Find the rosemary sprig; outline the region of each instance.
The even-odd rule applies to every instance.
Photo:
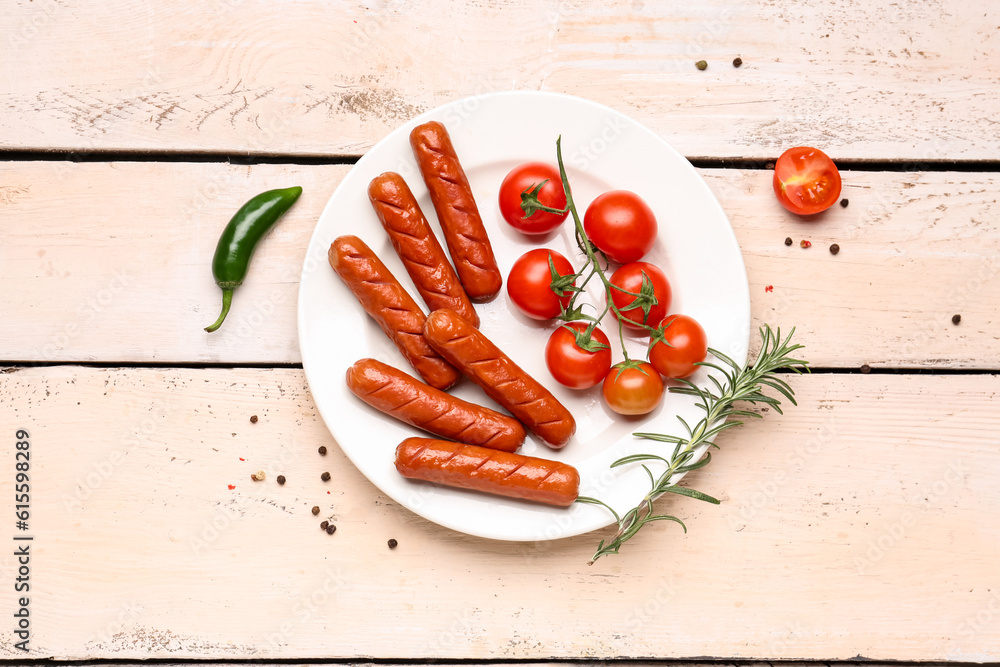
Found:
[[[706,413],[692,428],[684,419],[677,416],[688,435],[680,436],[651,433],[634,433],[640,438],[672,444],[673,449],[669,456],[654,454],[635,454],[621,458],[610,464],[612,468],[645,461],[654,461],[665,465],[666,469],[656,477],[646,464],[641,463],[651,482],[651,489],[637,506],[620,516],[608,504],[594,498],[580,496],[576,502],[600,505],[608,509],[614,516],[619,526],[611,539],[601,541],[589,564],[606,555],[619,553],[621,546],[647,524],[662,520],[674,521],[687,530],[683,522],[675,516],[654,513],[653,503],[665,493],[682,495],[719,505],[718,499],[687,487],[678,487],[676,476],[707,465],[711,459],[710,452],[698,461],[696,457],[705,449],[716,446],[713,438],[723,431],[744,423],[730,418],[761,417],[759,413],[735,407],[737,402],[761,403],[774,408],[777,413],[782,414],[779,399],[764,393],[765,388],[772,388],[795,406],[794,391],[777,373],[782,370],[808,371],[808,362],[789,356],[804,346],[790,343],[793,331],[782,340],[780,328],[775,332],[767,324],[760,328],[762,346],[755,363],[742,367],[731,358],[713,348],[708,351],[724,364],[705,362],[700,363],[721,373],[724,381],[708,376],[713,387],[701,388],[686,380],[679,380],[684,386],[670,388],[670,392],[698,397],[700,401],[696,405]]]

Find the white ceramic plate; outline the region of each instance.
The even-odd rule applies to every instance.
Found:
[[[604,508],[579,504],[561,509],[412,481],[399,476],[393,465],[394,448],[403,438],[423,434],[368,407],[348,391],[344,371],[360,358],[373,357],[415,374],[330,268],[326,258],[331,243],[338,235],[355,234],[368,243],[405,287],[416,294],[366,197],[368,181],[385,171],[398,171],[406,179],[435,230],[439,232],[434,210],[409,147],[408,136],[414,126],[433,119],[445,123],[471,183],[504,278],[519,255],[541,243],[566,255],[578,266],[580,255],[574,245],[571,220],[542,240],[521,235],[502,221],[497,204],[498,187],[509,170],[522,162],[538,160],[555,163],[555,140],[560,135],[569,178],[581,216],[592,198],[609,189],[629,189],[643,196],[658,217],[660,237],[645,259],[663,268],[674,290],[671,311],[689,314],[704,326],[711,346],[744,363],[748,348],[750,313],[748,284],[741,253],[725,212],[691,164],[653,132],[612,108],[571,96],[536,92],[510,92],[466,98],[429,111],[393,131],[360,159],[331,197],[312,236],[302,273],[298,306],[298,324],[302,361],[316,405],[340,447],[368,479],[393,499],[431,521],[468,534],[503,540],[534,541],[572,536],[606,526],[613,520]],[[493,302],[478,305],[482,331],[521,366],[550,389],[577,419],[577,433],[566,448],[554,452],[530,436],[520,452],[569,462],[581,471],[581,494],[598,497],[622,512],[634,506],[650,487],[644,472],[636,465],[610,471],[610,462],[630,453],[665,451],[664,444],[632,437],[633,431],[680,433],[679,414],[693,425],[701,417],[691,397],[668,394],[659,409],[641,418],[624,418],[609,411],[601,401],[599,387],[583,392],[561,388],[544,368],[543,349],[554,324],[534,322],[518,314],[503,291]],[[465,380],[452,393],[471,401],[497,408],[480,389]],[[641,357],[644,343],[637,337],[628,346]],[[708,381],[704,368],[691,379],[701,386]],[[613,338],[617,329],[612,323],[603,329]]]

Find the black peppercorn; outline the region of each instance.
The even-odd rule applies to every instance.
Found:
[[[277,483],[280,485],[284,485],[286,481],[286,478],[282,475],[278,475],[276,479]]]
[[[835,243],[830,246],[829,250],[831,254],[835,255],[839,253],[840,247],[838,244]]]
[[[320,512],[320,507],[318,506],[314,506],[311,511],[313,515],[318,515]]]
[[[953,324],[957,325],[960,323],[961,319],[961,315],[960,314],[957,314],[953,315],[952,320],[951,320]]]
[[[324,446],[320,446],[318,449],[318,453],[324,457],[327,453],[327,448]]]
[[[846,198],[844,198],[840,200],[840,205],[845,208],[849,205],[849,200]]]
[[[258,418],[257,415],[252,415],[250,418],[250,422],[252,423],[256,423],[258,422]]]
[[[793,241],[791,237],[786,237],[784,244],[787,246],[791,246],[793,243]]]
[[[334,534],[336,530],[337,529],[335,525],[331,524],[329,524],[325,529],[328,534]]]
[[[860,367],[860,372],[864,374],[866,374],[870,373],[871,369],[871,367],[867,364],[865,364]]]
[[[330,480],[331,476],[329,472],[323,472],[321,475],[321,480],[325,482]]]
[[[387,543],[389,548],[391,549],[395,549],[397,547],[398,543],[396,539],[389,539]]]
[[[329,526],[330,525],[328,521],[325,521],[321,522],[320,526],[322,530],[327,530]]]
[[[743,63],[742,59],[740,57],[736,57],[733,61],[733,63],[732,63],[735,68],[739,68]]]

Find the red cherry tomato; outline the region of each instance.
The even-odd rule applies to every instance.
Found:
[[[539,161],[520,165],[507,174],[500,187],[498,201],[502,216],[512,226],[525,234],[534,235],[547,233],[561,224],[566,218],[568,213],[557,214],[537,209],[530,217],[525,217],[525,213],[521,206],[522,202],[521,193],[532,190],[543,181],[547,181],[536,194],[540,203],[551,208],[562,209],[566,208],[567,202],[559,171],[553,166]]]
[[[612,368],[604,379],[602,389],[605,402],[615,412],[625,415],[638,415],[650,413],[660,402],[663,394],[663,382],[660,375],[652,365],[646,362],[640,362],[637,367],[624,367],[621,363]]]
[[[798,215],[810,215],[821,212],[834,204],[839,198],[842,186],[841,176],[832,159],[820,150],[809,147],[795,147],[787,150],[776,160],[773,179],[773,188],[779,202],[788,210]]]
[[[641,197],[629,191],[620,190],[607,192],[595,198],[586,211],[584,217],[584,229],[591,241],[612,260],[622,264],[639,260],[652,248],[657,236],[657,222],[652,210]]]
[[[551,334],[545,349],[545,357],[547,366],[554,379],[563,385],[573,389],[583,389],[595,386],[605,378],[611,366],[612,356],[608,337],[599,328],[595,328],[591,335],[592,340],[603,344],[604,348],[591,352],[578,347],[575,335],[567,327],[581,333],[585,331],[588,325],[583,322],[572,322],[559,327]]]
[[[649,361],[660,374],[670,378],[684,378],[690,376],[699,368],[695,363],[704,361],[707,355],[707,338],[704,330],[698,322],[689,316],[678,314],[672,314],[663,319],[658,326],[662,331],[662,337],[658,334],[651,335],[651,346],[649,352]]]
[[[625,308],[636,301],[637,297],[612,289],[611,293],[613,302],[624,318],[624,324],[633,328],[641,328],[641,324],[656,326],[668,312],[672,296],[671,286],[663,271],[656,266],[647,262],[633,262],[622,266],[614,272],[609,280],[614,285],[633,293],[640,294],[642,289],[644,275],[648,278],[648,282],[652,288],[656,303],[649,307],[648,316],[641,306]],[[616,318],[619,316],[612,310]]]
[[[516,260],[507,278],[507,291],[511,300],[520,311],[529,317],[542,320],[554,318],[560,314],[564,306],[570,301],[572,294],[568,293],[563,297],[557,297],[551,288],[552,277],[549,262],[550,255],[558,275],[570,275],[575,273],[568,259],[556,251],[543,248],[537,248],[529,251]]]

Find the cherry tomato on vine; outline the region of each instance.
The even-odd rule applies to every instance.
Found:
[[[652,365],[646,362],[632,362],[630,366],[624,362],[613,367],[604,379],[602,389],[605,402],[615,412],[625,415],[638,415],[647,414],[659,405],[664,391],[664,386],[660,375]]]
[[[691,375],[699,368],[695,363],[704,361],[707,355],[707,338],[704,330],[698,322],[689,316],[678,314],[673,314],[664,318],[658,325],[659,332],[651,336],[648,356],[651,364],[660,374],[670,378],[685,378]]]
[[[779,202],[787,209],[793,213],[801,215],[810,215],[818,213],[832,206],[839,198],[842,186],[841,176],[832,159],[818,149],[807,147],[796,147],[787,150],[776,160],[773,179],[773,188]]]
[[[609,340],[602,330],[595,327],[591,334],[591,344],[594,340],[604,347],[591,351],[579,347],[575,333],[584,333],[589,325],[584,322],[572,322],[559,327],[551,334],[545,349],[545,358],[547,366],[553,378],[561,384],[573,389],[585,389],[595,386],[603,380],[610,370],[612,357]]]
[[[612,284],[630,292],[644,295],[639,297],[614,289],[610,290],[613,303],[621,312],[625,325],[634,328],[641,328],[641,324],[656,326],[668,312],[672,297],[672,290],[666,275],[656,266],[647,262],[632,262],[619,267],[609,279]],[[635,302],[634,307],[626,308]],[[612,310],[616,318],[619,316]],[[656,303],[651,302],[654,297]]]
[[[532,162],[517,166],[506,176],[500,187],[498,201],[502,216],[511,226],[525,234],[532,235],[544,234],[559,226],[567,218],[568,212],[558,214],[538,209],[528,218],[522,207],[522,193],[533,192],[541,204],[554,209],[566,209],[567,202],[559,171],[554,166],[540,162]],[[535,187],[544,182],[543,186],[535,193]]]
[[[538,247],[523,254],[513,265],[507,279],[507,291],[511,300],[520,311],[529,317],[541,320],[550,319],[559,315],[572,296],[572,292],[568,292],[562,297],[558,297],[551,288],[552,278],[549,262],[550,256],[557,273],[561,276],[571,275],[575,273],[568,259],[556,251]]]
[[[657,222],[652,210],[641,197],[629,191],[619,190],[604,193],[593,200],[586,210],[584,217],[584,229],[591,241],[612,260],[622,264],[639,260],[652,248],[657,236]]]

